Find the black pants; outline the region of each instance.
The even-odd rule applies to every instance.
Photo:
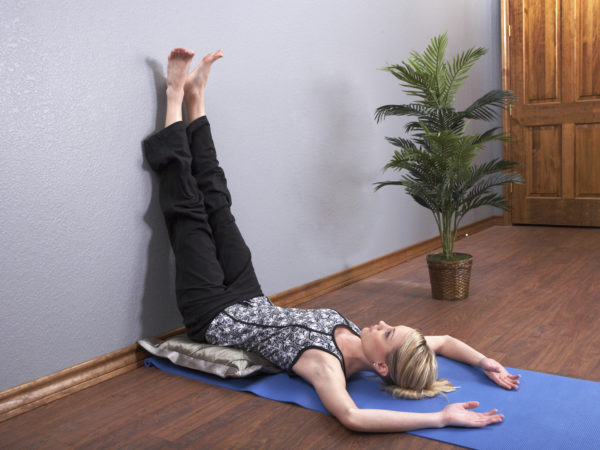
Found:
[[[163,213],[176,262],[176,292],[177,302],[190,338],[197,341],[203,341],[205,331],[215,316],[228,306],[263,294],[252,265],[250,251],[244,241],[231,212],[231,198],[224,173],[218,162],[208,120],[203,116],[194,121],[186,128],[183,122],[177,122],[149,137],[144,143],[145,155],[151,167],[160,176],[160,205]]]

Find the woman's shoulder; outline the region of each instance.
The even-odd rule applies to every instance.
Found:
[[[294,372],[309,381],[313,382],[318,379],[333,378],[337,378],[341,376],[341,380],[346,380],[339,360],[335,356],[327,352],[317,349],[309,349],[304,351],[292,368]]]

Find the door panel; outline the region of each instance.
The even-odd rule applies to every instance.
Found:
[[[506,157],[521,163],[518,169],[525,178],[525,185],[514,185],[512,191],[512,223],[588,226],[600,226],[600,0],[506,0],[504,6],[511,32],[507,42],[508,67],[509,73],[505,80],[505,88],[512,89],[519,99],[511,109],[507,129],[512,137]]]
[[[530,170],[526,176],[529,181],[527,185],[528,196],[543,196],[560,197],[561,193],[561,125],[554,125],[552,126],[540,126],[530,127],[528,131],[531,133],[531,144],[528,152],[532,159],[526,163]]]
[[[600,1],[580,0],[578,3],[578,14],[577,61],[578,100],[595,99],[600,99]]]
[[[536,40],[526,39],[525,44],[525,64],[527,76],[525,100],[529,103],[554,101],[558,100],[560,80],[559,81],[560,71],[557,70],[559,57],[558,37],[559,27],[557,22],[559,17],[558,10],[558,1],[528,0],[524,3],[525,17],[525,35],[536,36]]]
[[[580,124],[576,125],[575,140],[575,162],[576,178],[577,182],[576,187],[576,197],[596,197],[600,196],[600,151],[600,122],[593,124]]]

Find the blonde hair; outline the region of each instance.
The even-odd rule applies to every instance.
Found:
[[[419,399],[433,397],[441,393],[451,392],[457,389],[446,379],[438,379],[438,369],[436,355],[429,346],[421,332],[414,330],[406,338],[403,344],[387,355],[386,362],[389,370],[388,375],[384,378],[388,385],[381,389],[390,393],[396,398]]]

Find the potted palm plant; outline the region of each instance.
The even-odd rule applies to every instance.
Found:
[[[490,90],[461,112],[454,108],[456,94],[467,78],[467,73],[479,58],[487,52],[483,47],[472,47],[446,62],[447,35],[445,33],[433,38],[422,54],[412,51],[407,61],[382,68],[398,79],[406,94],[415,98],[414,103],[382,106],[376,110],[375,118],[378,123],[389,116],[408,116],[412,118],[404,127],[406,136],[385,139],[398,148],[385,168],[402,172],[401,180],[377,182],[375,190],[392,185],[403,186],[416,202],[432,212],[440,234],[442,253],[427,255],[433,297],[437,299],[457,300],[468,297],[472,255],[454,253],[454,244],[459,226],[466,213],[485,204],[507,210],[509,206],[502,195],[493,188],[509,183],[522,183],[521,177],[511,170],[517,163],[497,158],[479,164],[475,162],[476,153],[488,142],[508,140],[508,136],[496,127],[480,133],[466,133],[467,120],[490,121],[496,117],[499,108],[507,107],[514,96],[510,90]]]

